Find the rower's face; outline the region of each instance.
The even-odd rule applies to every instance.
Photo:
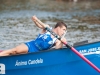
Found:
[[[62,36],[66,31],[67,30],[65,26],[61,26],[63,27],[58,27],[58,32],[59,36]]]

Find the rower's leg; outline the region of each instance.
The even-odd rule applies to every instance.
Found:
[[[6,56],[18,54],[23,54],[28,52],[28,47],[24,44],[22,44],[14,48],[7,50],[4,51],[0,53],[0,56]]]

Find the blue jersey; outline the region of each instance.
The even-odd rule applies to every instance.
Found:
[[[29,42],[25,43],[28,47],[28,52],[36,52],[44,50],[46,50],[52,47],[56,40],[56,38],[52,38],[50,33],[48,32],[47,32],[43,34],[39,34],[37,38],[36,39]]]

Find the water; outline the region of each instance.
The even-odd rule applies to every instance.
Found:
[[[37,28],[34,23],[31,19],[33,15],[36,15],[39,19],[45,23],[51,25],[49,26],[53,26],[59,21],[64,21],[68,26],[68,31],[65,37],[66,37],[67,41],[71,43],[72,44],[81,41],[87,40],[90,42],[100,41],[100,6],[100,2],[99,0],[91,1],[93,0],[84,1],[80,1],[76,2],[65,0],[67,1],[59,0],[0,0],[0,49],[7,49],[12,48],[20,44],[21,43],[25,43],[23,42],[29,41],[36,38],[36,37],[41,30],[42,29]]]

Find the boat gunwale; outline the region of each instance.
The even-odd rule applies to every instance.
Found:
[[[68,49],[68,47],[64,46],[63,48],[59,48],[59,49],[52,48],[50,49],[37,52],[32,52],[24,54],[19,54],[7,56],[4,56],[0,57],[0,58],[4,57],[8,57],[17,56],[21,55],[19,56],[23,55],[36,54],[44,52],[54,51],[57,50]],[[99,43],[100,41],[95,41],[97,42],[94,42],[83,44],[75,46],[72,47],[77,47],[86,45],[95,43]]]

